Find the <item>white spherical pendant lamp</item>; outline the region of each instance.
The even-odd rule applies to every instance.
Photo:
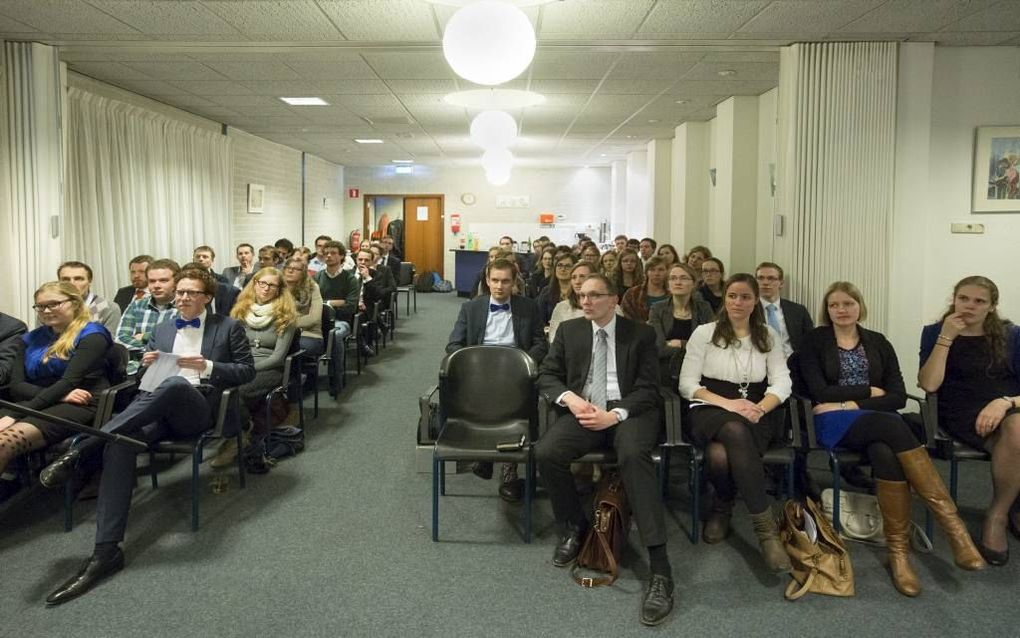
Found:
[[[508,183],[511,177],[511,171],[508,169],[504,171],[486,171],[486,178],[489,184],[496,186],[502,186]]]
[[[513,165],[513,154],[508,150],[503,148],[501,149],[490,149],[485,152],[482,157],[482,165],[487,172],[496,173],[509,173]]]
[[[470,137],[473,143],[485,150],[509,147],[515,141],[518,131],[516,122],[512,116],[502,111],[483,111],[473,118],[470,127]]]
[[[445,58],[457,75],[474,83],[491,86],[501,84],[513,79],[522,73],[532,61],[536,47],[535,32],[526,14],[517,7],[495,0],[480,0],[458,10],[447,23],[443,37],[443,50]]]

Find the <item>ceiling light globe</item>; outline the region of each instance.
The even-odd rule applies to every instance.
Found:
[[[501,84],[517,77],[530,65],[536,51],[536,39],[534,30],[528,17],[517,7],[495,0],[480,0],[458,10],[447,23],[443,37],[443,52],[447,61],[458,76],[475,83],[490,86]]]
[[[499,149],[490,149],[485,152],[482,157],[482,165],[487,172],[497,173],[510,172],[513,165],[513,156],[511,152],[503,147]]]
[[[518,133],[517,124],[513,117],[506,112],[491,110],[481,112],[473,118],[470,127],[470,137],[473,143],[483,149],[491,149],[506,148],[515,142]]]
[[[486,177],[488,184],[495,186],[502,186],[508,183],[511,177],[511,171],[508,169],[504,171],[494,171],[486,170]]]

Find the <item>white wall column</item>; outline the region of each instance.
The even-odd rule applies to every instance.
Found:
[[[709,223],[709,247],[724,263],[727,273],[750,271],[756,264],[757,193],[758,101],[756,97],[738,96],[732,97],[717,105],[716,134],[713,141],[716,173],[715,195]]]
[[[627,154],[626,181],[626,198],[627,202],[623,233],[631,237],[641,238],[648,236],[651,231],[650,217],[649,184],[647,165],[647,151],[635,151]]]
[[[674,243],[671,231],[671,181],[672,145],[673,139],[653,139],[647,143],[647,166],[649,186],[650,219],[649,226],[653,237],[660,243]]]
[[[672,148],[671,175],[671,202],[670,237],[680,254],[695,245],[708,243],[709,191],[711,184],[709,176],[710,126],[709,122],[688,122],[676,127]]]

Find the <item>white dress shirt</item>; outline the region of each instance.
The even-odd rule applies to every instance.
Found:
[[[705,387],[701,382],[702,377],[720,380],[738,384],[745,382],[744,373],[749,370],[746,381],[752,383],[769,381],[765,393],[775,395],[782,403],[792,394],[792,383],[785,356],[780,348],[774,347],[766,354],[754,349],[749,336],[740,339],[740,348],[722,348],[710,342],[717,323],[712,322],[696,327],[686,345],[686,352],[679,377],[679,390],[682,397],[694,401],[694,392]],[[771,327],[767,327],[771,338],[775,344],[778,336]]]
[[[178,329],[171,352],[175,354],[186,356],[201,355],[201,350],[207,312],[203,311],[198,317],[200,324],[198,328],[188,327]],[[199,385],[202,378],[206,378],[211,374],[213,367],[213,361],[206,361],[205,370],[201,375],[197,370],[181,368],[178,374],[186,379],[193,385]],[[174,317],[168,320],[173,321],[181,317]]]
[[[512,309],[505,311],[499,311],[493,312],[490,307],[487,317],[485,330],[482,341],[483,345],[494,345],[515,346],[516,342],[514,336],[512,317]],[[489,296],[489,304],[493,304],[498,303]],[[505,303],[510,304],[509,298]]]
[[[760,297],[760,301],[767,321],[768,315],[768,305],[774,305],[775,309],[775,313],[779,326],[779,337],[784,355],[788,358],[792,355],[793,351],[781,304],[779,298],[774,302],[770,302]]]

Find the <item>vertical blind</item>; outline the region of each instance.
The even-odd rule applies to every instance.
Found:
[[[853,281],[862,291],[868,307],[868,327],[884,331],[888,317],[887,276],[893,200],[897,74],[897,49],[895,43],[861,43],[795,44],[782,52],[780,76],[780,168],[779,211],[789,217],[789,237],[778,257],[783,260],[791,296],[816,305],[808,309],[817,313],[825,289],[836,280]]]

